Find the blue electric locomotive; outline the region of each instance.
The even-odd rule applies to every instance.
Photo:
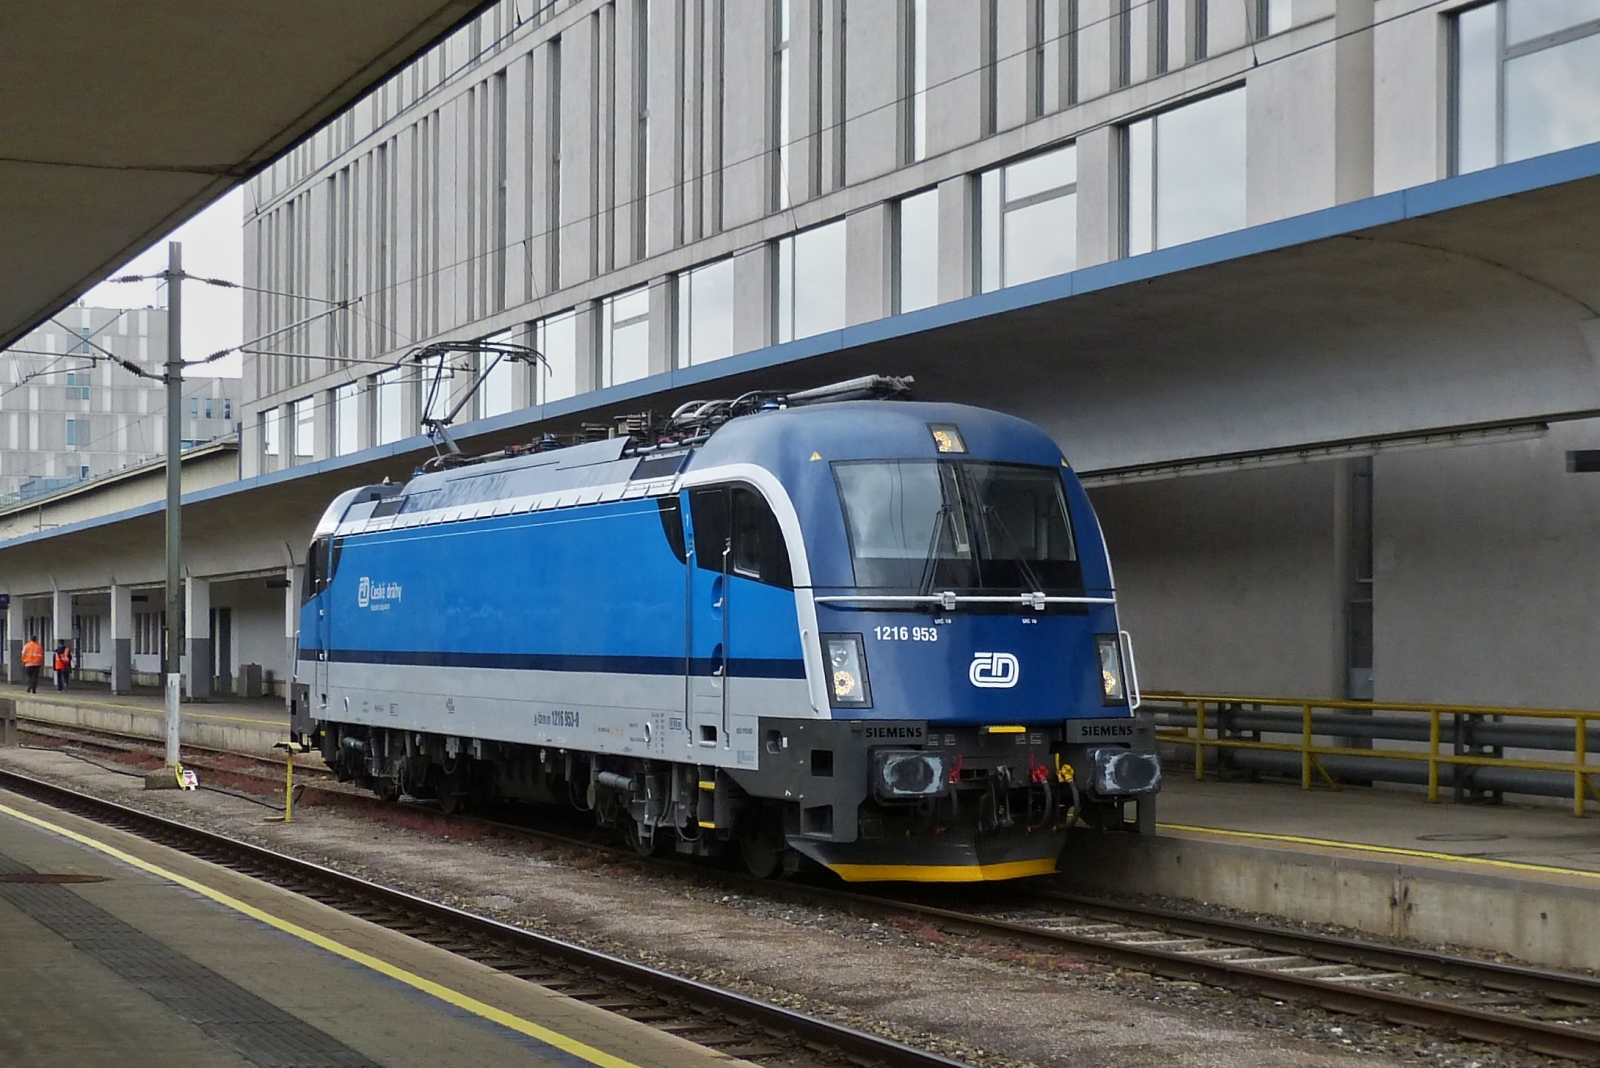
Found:
[[[340,495],[319,522],[308,557],[294,699],[296,724],[336,770],[385,794],[436,797],[445,808],[504,797],[572,805],[625,830],[639,849],[706,854],[737,847],[752,871],[765,875],[808,858],[851,880],[969,881],[1051,873],[1072,826],[1149,825],[1160,776],[1151,729],[1137,718],[1130,645],[1117,625],[1112,578],[1097,519],[1062,453],[1037,426],[981,408],[877,398],[905,393],[905,380],[866,378],[815,391],[683,406],[662,429],[563,447],[528,447]]]

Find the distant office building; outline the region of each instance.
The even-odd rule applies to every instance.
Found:
[[[0,505],[40,496],[165,455],[166,435],[165,387],[160,379],[167,350],[166,309],[113,309],[78,306],[67,308],[0,354]],[[197,377],[185,383],[182,416],[185,448],[233,434],[239,414],[240,379]],[[142,377],[108,360],[108,353],[144,368],[152,377]]]

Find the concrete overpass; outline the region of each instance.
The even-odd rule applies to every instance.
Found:
[[[91,0],[61,0],[49,3],[8,5],[0,18],[0,66],[6,73],[6,106],[0,113],[0,347],[8,345],[121,264],[293,146],[482,7],[484,0],[247,0],[235,3],[170,0],[131,4]]]

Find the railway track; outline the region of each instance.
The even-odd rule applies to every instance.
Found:
[[[903,896],[852,891],[798,881],[761,881],[700,864],[636,857],[632,851],[553,831],[469,817],[455,817],[547,841],[611,853],[658,870],[666,869],[773,899],[927,924],[947,933],[1015,945],[1042,953],[1071,955],[1181,981],[1192,982],[1587,1063],[1600,1062],[1600,979],[1572,974],[1222,918],[1081,898],[1048,890],[1007,888],[977,909],[960,909]]]
[[[959,934],[1002,940],[1038,951],[1084,957],[1161,976],[1324,1009],[1586,1063],[1600,1063],[1600,980],[1584,976],[1235,921],[1043,893],[1027,904],[985,913],[966,912],[903,900],[875,899],[878,907]]]
[[[572,997],[744,1060],[787,1068],[849,1064],[887,1068],[966,1068],[960,1061],[450,907],[285,855],[6,770],[0,770],[0,787],[309,897],[353,915]]]

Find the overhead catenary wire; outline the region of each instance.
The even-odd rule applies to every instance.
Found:
[[[339,401],[336,392],[348,385],[361,384],[363,393],[370,392],[385,385],[406,387],[422,385],[432,379],[432,367],[416,364],[404,356],[390,360],[349,360],[349,362],[403,373],[380,383],[375,374],[356,374],[289,405],[275,406],[288,408],[298,414],[301,405],[309,403],[311,412],[323,412],[336,407]],[[93,452],[95,446],[114,436],[120,428],[112,427],[75,448],[80,452]],[[131,428],[161,417],[163,412],[148,412],[127,421],[121,428]],[[285,433],[285,443],[281,444],[279,455],[306,456],[311,454],[293,452],[296,443]],[[447,364],[452,375],[476,373],[471,364]],[[348,358],[319,356],[312,354],[277,354],[306,359],[340,360]],[[40,474],[37,463],[17,473],[23,475]],[[424,435],[420,433],[403,433],[397,440]]]
[[[284,297],[288,299],[313,301],[317,303],[336,304],[341,302],[329,299],[250,286],[240,282],[185,273],[182,280],[202,283],[222,288],[238,289],[244,291]],[[153,281],[165,282],[167,277],[165,272],[155,274],[141,275],[123,275],[105,279],[103,284],[117,284]]]

